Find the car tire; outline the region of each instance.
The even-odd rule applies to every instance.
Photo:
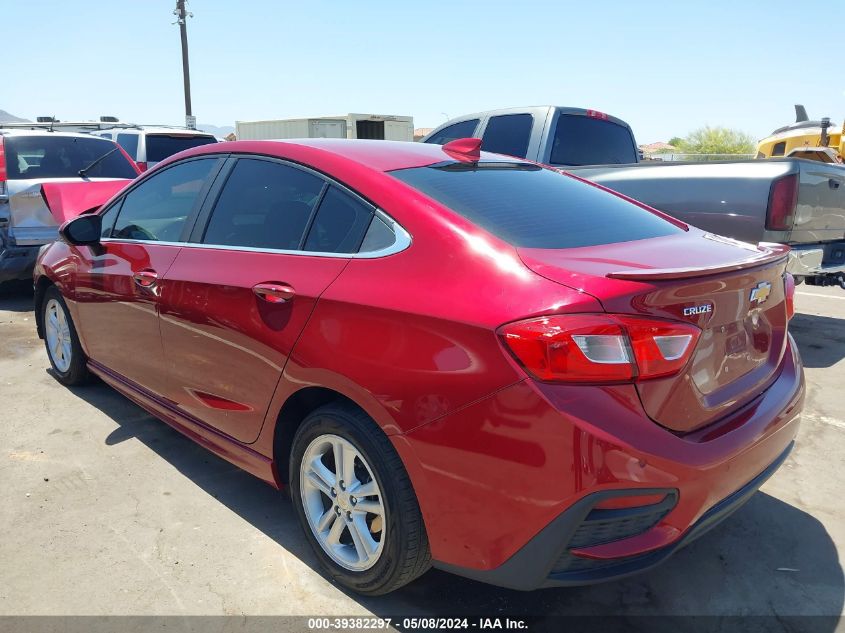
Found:
[[[388,593],[412,581],[429,569],[431,558],[426,531],[415,493],[401,459],[387,437],[368,415],[351,406],[332,404],[321,407],[308,415],[297,430],[292,443],[289,480],[292,501],[307,538],[322,566],[339,584],[363,595],[380,595]],[[339,452],[347,465],[338,478],[335,454]]]
[[[75,327],[64,299],[59,291],[54,285],[45,291],[42,303],[42,318],[45,346],[55,377],[63,384],[68,386],[79,385],[88,382],[90,375],[87,368],[87,359],[81,346]]]

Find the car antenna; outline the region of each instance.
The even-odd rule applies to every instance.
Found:
[[[451,141],[442,146],[442,150],[456,160],[463,162],[472,162],[477,163],[480,159],[480,152],[482,140],[478,138],[459,138]]]
[[[53,127],[56,120],[56,118],[54,114],[51,118],[49,132],[54,132]]]

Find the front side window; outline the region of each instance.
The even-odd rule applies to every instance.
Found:
[[[680,228],[655,214],[617,196],[558,172],[526,163],[489,161],[476,163],[451,163],[392,171],[390,174],[463,216],[478,226],[517,247],[554,249],[580,247],[652,238],[683,232]]]
[[[442,129],[426,141],[426,143],[443,145],[457,139],[473,137],[479,123],[479,119],[472,119],[450,125]]]
[[[123,202],[123,199],[119,199],[104,211],[100,213],[102,226],[101,231],[101,238],[111,238],[116,218]]]
[[[118,149],[114,141],[94,136],[66,136],[45,134],[43,135],[31,135],[9,136],[5,138],[6,167],[8,180],[15,180],[61,178],[78,178],[82,169],[87,178],[121,178],[134,179],[137,175],[135,168]]]
[[[358,251],[373,215],[374,209],[336,187],[330,187],[323,198],[305,243],[305,250],[328,253],[353,253]]]
[[[237,162],[224,186],[214,209],[202,240],[204,244],[280,250],[298,250],[313,210],[320,198],[325,182],[315,175],[298,168],[270,161],[242,158]]]
[[[138,134],[128,133],[119,133],[117,136],[117,142],[133,160],[137,159],[138,142],[139,136]]]
[[[124,198],[111,237],[117,239],[176,242],[180,241],[183,228],[212,169],[217,162],[217,158],[206,158],[177,164],[151,176],[134,188]]]
[[[525,158],[527,154],[530,136],[534,118],[529,114],[512,114],[491,117],[486,127],[482,141],[481,149],[485,151],[503,154],[520,158]]]

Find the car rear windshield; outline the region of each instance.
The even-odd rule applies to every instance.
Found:
[[[149,162],[159,162],[177,153],[187,149],[217,142],[213,136],[203,135],[190,136],[186,135],[173,135],[151,134],[146,136],[146,160]]]
[[[483,162],[477,163],[446,163],[425,167],[394,170],[390,174],[448,207],[484,229],[517,247],[557,249],[598,245],[659,237],[681,232],[681,228],[658,216],[617,196],[558,172],[524,163]]]
[[[84,172],[87,177],[127,178],[134,179],[138,173],[113,141],[95,137],[85,137],[61,136],[48,134],[40,135],[6,136],[4,145],[6,156],[7,179],[14,180],[79,177],[79,171],[95,164]]]
[[[568,166],[637,163],[637,150],[630,129],[610,121],[579,115],[562,115],[558,119],[553,138],[549,163],[555,165],[564,165]]]

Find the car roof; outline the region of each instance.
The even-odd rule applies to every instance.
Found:
[[[538,106],[518,106],[473,112],[451,118],[435,128],[419,141],[424,143],[444,129],[454,124],[475,119],[479,120],[498,116],[516,114],[538,114],[542,116],[547,115],[550,110],[559,112],[564,115],[575,115],[590,116],[590,113],[598,113],[599,111],[580,107],[553,105],[542,105]],[[600,111],[603,116],[603,120],[611,122],[626,128],[631,129],[630,125],[625,121],[615,116]]]
[[[86,133],[67,132],[43,130],[28,130],[6,129],[0,128],[0,135],[9,136],[39,136],[60,137],[83,138],[93,138],[109,142],[111,139],[106,139],[99,136]]]
[[[200,130],[193,130],[184,128],[160,126],[131,125],[133,126],[117,126],[109,128],[105,128],[100,131],[110,132],[127,133],[141,133],[164,134],[175,136],[207,136],[211,137],[215,136],[211,133]]]
[[[426,166],[443,162],[455,162],[456,158],[443,150],[443,146],[423,143],[402,141],[334,139],[315,138],[309,139],[265,140],[255,141],[233,141],[201,146],[175,155],[178,159],[193,155],[216,153],[247,153],[262,154],[308,162],[309,155],[316,157],[328,155],[352,161],[378,171],[385,171]],[[481,158],[486,161],[525,162],[520,159],[513,158],[481,151]]]

